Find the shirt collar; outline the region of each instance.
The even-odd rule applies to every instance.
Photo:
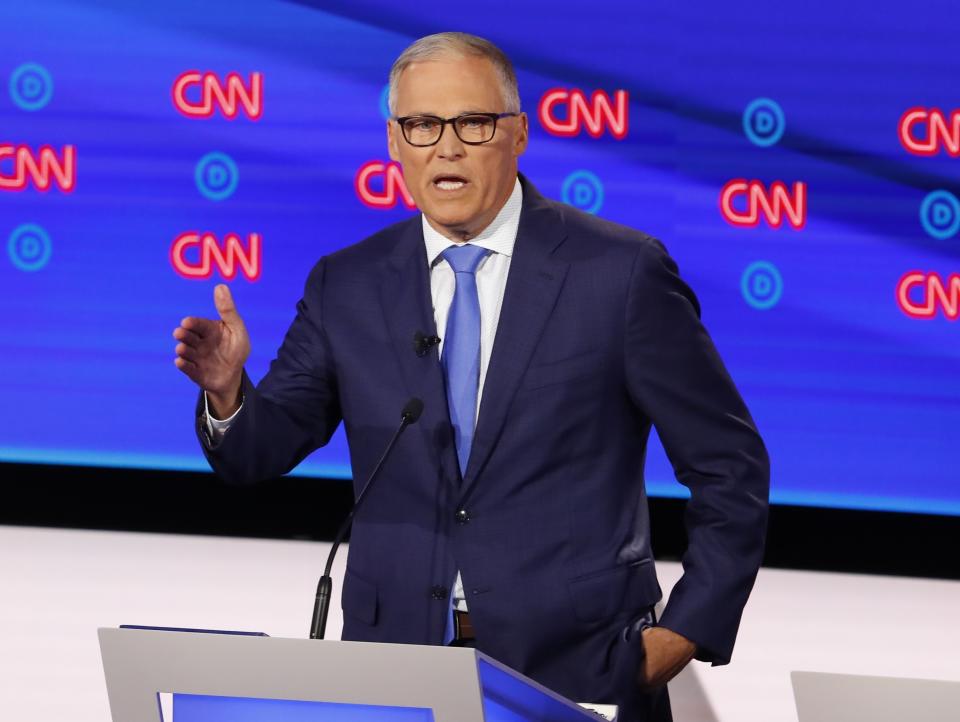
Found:
[[[515,243],[518,229],[523,196],[521,184],[518,178],[508,199],[495,218],[484,230],[468,242],[501,254],[511,257]],[[434,265],[442,252],[455,243],[436,231],[422,214],[423,235],[430,267]]]

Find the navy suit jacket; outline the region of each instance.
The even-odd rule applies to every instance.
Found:
[[[686,516],[689,545],[683,559],[684,571],[659,622],[698,644],[700,659],[724,664],[730,657],[740,617],[760,564],[766,528],[769,471],[767,454],[752,419],[700,321],[698,302],[661,244],[649,236],[543,198],[522,175],[524,198],[518,233],[467,470],[461,479],[445,397],[444,376],[436,350],[418,357],[411,342],[415,332],[435,333],[428,267],[419,215],[319,260],[310,274],[294,320],[268,373],[256,387],[244,376],[242,410],[219,445],[203,443],[212,468],[228,479],[246,483],[279,476],[327,441],[342,420],[346,428],[356,486],[367,478],[399,422],[399,412],[411,396],[421,397],[426,407],[418,424],[404,433],[354,524],[342,593],[343,639],[441,645],[450,599],[437,599],[461,571],[479,649],[576,701],[612,702],[631,710],[642,643],[623,632],[661,598],[651,549],[643,470],[650,425],[655,424],[680,482],[691,490]]]

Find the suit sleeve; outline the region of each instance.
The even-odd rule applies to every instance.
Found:
[[[321,260],[309,275],[302,299],[297,303],[297,313],[268,372],[256,387],[244,371],[242,382],[243,403],[226,434],[218,442],[210,437],[204,417],[204,399],[201,391],[197,406],[197,432],[206,457],[216,473],[227,480],[239,483],[250,483],[279,476],[291,470],[312,451],[327,443],[341,420],[334,361],[323,323],[323,296],[325,261]]]
[[[691,491],[684,518],[689,543],[682,559],[683,575],[673,589],[659,624],[687,637],[698,645],[697,659],[723,665],[730,660],[741,615],[762,560],[767,524],[769,489],[769,458],[758,430],[700,319],[699,305],[691,289],[679,277],[677,267],[660,243],[651,239],[644,243],[635,261],[628,298],[625,347],[628,390],[633,401],[655,425],[679,481]]]

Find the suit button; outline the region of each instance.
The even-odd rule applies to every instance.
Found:
[[[444,587],[440,585],[436,585],[431,588],[431,598],[437,600],[441,600],[445,599],[447,595],[447,591]]]
[[[457,523],[461,525],[465,525],[470,521],[470,517],[468,513],[465,509],[461,509],[456,512],[455,517]]]

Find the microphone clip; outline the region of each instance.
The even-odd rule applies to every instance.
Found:
[[[416,331],[413,336],[413,349],[418,357],[424,357],[433,346],[438,346],[441,340],[439,336],[435,335],[425,335],[420,331]]]

